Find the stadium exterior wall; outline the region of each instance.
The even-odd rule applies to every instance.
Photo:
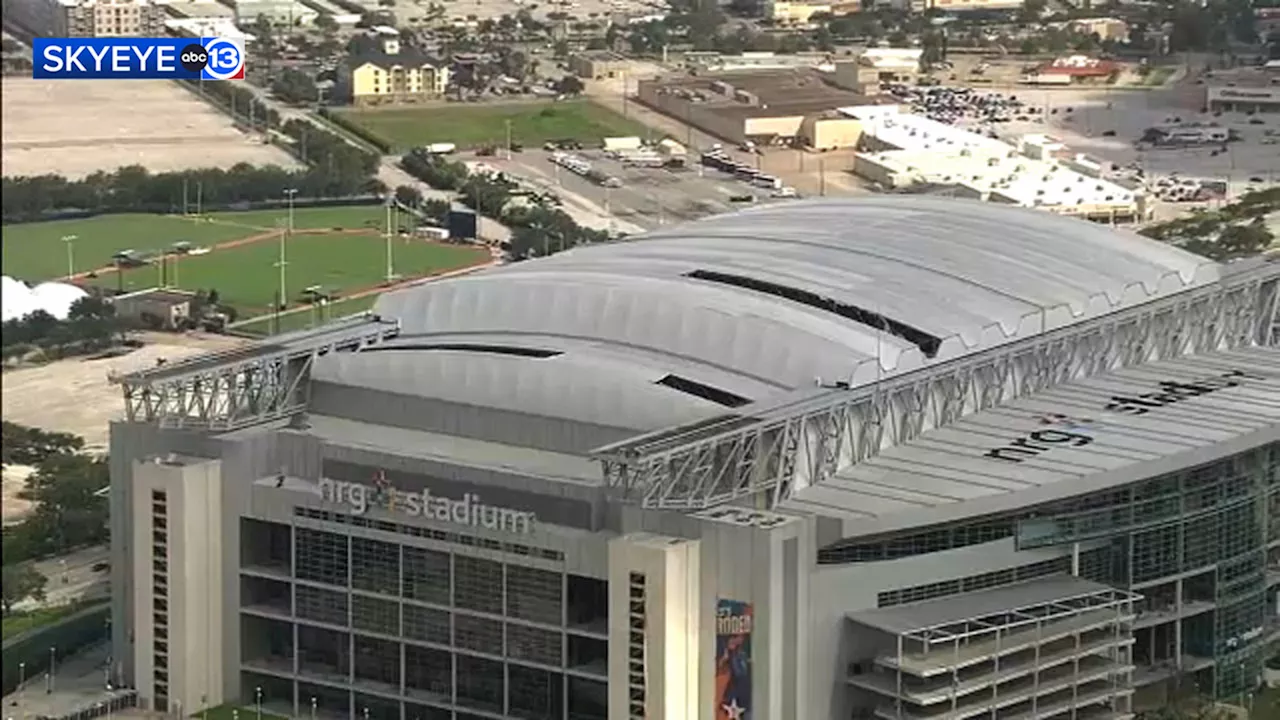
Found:
[[[876,704],[845,680],[851,666],[869,660],[849,615],[906,599],[948,602],[951,596],[921,589],[951,582],[976,589],[1073,574],[1139,591],[1159,580],[1183,593],[1183,576],[1218,572],[1214,564],[1135,580],[1119,557],[1101,561],[1099,553],[1149,547],[1143,529],[1119,528],[1109,534],[1019,551],[1017,536],[879,561],[819,565],[815,518],[737,508],[724,517],[648,510],[612,503],[599,486],[579,486],[551,495],[550,483],[438,462],[411,449],[352,447],[299,430],[263,427],[215,437],[117,423],[112,432],[114,639],[144,706],[189,711],[235,699],[250,703],[262,687],[267,708],[303,717],[316,696],[320,715],[359,718],[478,717],[627,718],[632,690],[646,698],[645,716],[723,718],[726,704],[760,718],[849,717]],[[1220,619],[1214,604],[1195,662],[1210,688],[1232,693],[1250,682],[1215,677],[1215,659],[1255,668],[1271,632],[1275,600],[1270,548],[1280,547],[1280,513],[1273,514],[1280,450],[1272,440],[1246,481],[1247,493],[1220,497],[1249,504],[1251,514],[1233,515],[1233,524],[1258,531],[1232,544],[1232,558],[1257,558],[1242,595],[1249,604],[1248,619]],[[322,496],[319,480],[377,485],[380,475],[404,493],[428,489],[434,498],[465,498],[563,520],[536,523],[529,533],[485,529],[483,519],[425,519],[368,505],[363,513],[340,496]],[[618,643],[628,643],[633,593],[639,593],[645,619],[638,651],[646,660],[639,686]],[[446,557],[445,593],[422,601],[426,559]],[[452,619],[452,632],[433,636],[419,625],[424,614]],[[1130,676],[1117,674],[1107,702],[1125,708]],[[158,541],[155,522],[162,517],[166,528],[201,528],[202,548],[190,531]],[[1267,632],[1239,641],[1241,622],[1251,634],[1256,619]],[[434,663],[448,663],[448,687],[429,679],[445,677]],[[165,561],[163,583],[149,554]],[[1174,614],[1169,622],[1182,626],[1197,621]],[[1154,657],[1142,670],[1151,675],[1162,660]],[[158,515],[153,491],[167,493]],[[373,573],[387,561],[395,576]],[[1221,646],[1234,631],[1237,647]],[[1181,515],[1166,526],[1187,527]],[[474,678],[497,672],[492,684]],[[1155,642],[1140,629],[1139,644]]]

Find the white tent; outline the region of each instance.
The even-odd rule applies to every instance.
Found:
[[[8,276],[3,276],[0,280],[0,309],[4,321],[22,318],[38,310],[43,310],[58,319],[65,319],[69,313],[71,306],[78,300],[89,295],[83,289],[71,284],[51,282],[41,284],[32,289],[22,282]]]

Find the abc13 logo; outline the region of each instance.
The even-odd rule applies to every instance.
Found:
[[[199,43],[193,42],[183,48],[179,57],[179,62],[184,69],[193,73],[199,73],[202,80],[240,80],[245,78],[245,52],[243,43],[237,39],[221,37],[222,38],[202,38]]]

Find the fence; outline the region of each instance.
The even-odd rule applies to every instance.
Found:
[[[85,609],[56,623],[26,632],[4,643],[0,652],[2,656],[2,678],[0,694],[7,695],[14,691],[25,678],[30,678],[48,670],[52,660],[69,656],[89,645],[109,640],[110,634],[110,602],[105,602]]]

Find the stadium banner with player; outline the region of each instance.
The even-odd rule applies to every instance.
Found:
[[[716,658],[714,708],[715,720],[751,720],[752,678],[752,650],[751,639],[754,616],[753,604],[732,600],[720,599],[717,604],[716,625]]]

